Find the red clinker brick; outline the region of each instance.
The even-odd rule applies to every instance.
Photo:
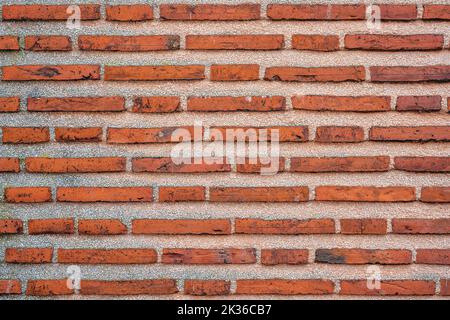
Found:
[[[375,157],[331,157],[327,158],[307,157],[295,157],[291,158],[291,172],[381,172],[389,170],[390,160],[389,156],[377,156]]]
[[[269,4],[267,8],[267,16],[273,20],[365,20],[365,5],[309,5],[295,4]]]
[[[18,158],[0,158],[0,172],[9,172],[16,173],[20,172],[20,162]]]
[[[224,219],[188,219],[183,220],[179,219],[170,220],[156,219],[135,219],[132,223],[133,234],[149,234],[192,235],[226,235],[231,234],[231,224],[230,220]]]
[[[103,158],[26,158],[25,165],[26,163],[26,171],[32,173],[90,173],[94,172],[98,173],[105,172],[126,172],[126,158],[122,157],[114,157],[108,158]]]
[[[25,144],[42,143],[49,142],[50,138],[49,128],[45,127],[40,128],[38,127],[3,127],[2,130],[3,133],[2,142],[6,144]]]
[[[316,194],[315,201],[338,201],[361,202],[407,202],[416,200],[415,191],[415,187],[373,187],[369,186],[365,187],[355,186],[320,186],[315,188]]]
[[[339,293],[341,295],[356,295],[379,296],[418,296],[435,295],[435,286],[436,286],[434,281],[420,280],[382,280],[380,283],[380,289],[375,288],[371,289],[368,288],[368,280],[341,280],[340,283],[341,289]]]
[[[284,264],[291,265],[308,264],[308,250],[304,249],[261,249],[261,264],[266,265],[277,265]]]
[[[15,36],[0,36],[0,51],[16,51],[20,50],[19,39],[19,37]]]
[[[116,112],[125,111],[125,98],[118,96],[112,97],[68,97],[60,98],[52,97],[28,98],[27,107],[27,111],[56,112]]]
[[[205,79],[205,67],[202,65],[164,65],[159,66],[105,66],[104,77],[104,81],[154,81],[197,80],[201,80]]]
[[[432,65],[428,66],[388,66],[374,66],[369,68],[372,82],[446,82],[450,81],[450,65]]]
[[[57,201],[62,202],[152,202],[152,187],[58,187],[57,192]]]
[[[58,263],[67,264],[152,264],[157,262],[157,252],[153,249],[58,249]]]
[[[450,157],[394,157],[395,162],[394,165],[395,169],[399,170],[417,172],[450,172]]]
[[[67,279],[55,279],[43,280],[28,280],[26,292],[26,296],[55,296],[70,295],[74,294],[74,290],[69,288]]]
[[[0,113],[7,112],[19,112],[20,110],[20,98],[16,96],[17,97],[0,97]]]
[[[5,201],[9,203],[35,203],[52,202],[52,197],[51,188],[47,187],[6,187],[4,193]]]
[[[2,66],[3,74],[2,81],[33,81],[37,80],[46,81],[65,81],[88,80],[100,80],[100,65],[20,65],[16,66]]]
[[[309,200],[309,192],[308,187],[222,187],[210,187],[210,201],[213,202],[301,202]]]
[[[443,35],[424,34],[416,35],[391,35],[369,34],[354,34],[354,35],[345,35],[345,48],[353,50],[368,50],[391,51],[397,51],[408,50],[412,51],[423,50],[438,50],[443,48],[444,43],[444,39]]]
[[[184,141],[191,141],[198,139],[195,134],[194,127],[185,126],[187,127],[176,127],[154,128],[108,128],[107,135],[107,139],[108,143],[125,144],[148,143],[177,143],[180,141],[175,138],[181,136]]]
[[[231,281],[222,280],[184,280],[184,294],[188,295],[199,296],[217,296],[226,295],[230,294]]]
[[[440,295],[443,296],[450,296],[450,279],[441,279],[440,284]]]
[[[127,226],[118,219],[83,219],[78,221],[78,233],[82,235],[119,235],[127,233]]]
[[[450,249],[417,249],[416,252],[416,263],[419,264],[425,264],[446,265],[450,265]]]
[[[252,219],[239,219],[241,218],[235,220],[235,233],[244,234],[281,234],[288,235],[311,234],[331,234],[335,233],[335,223],[333,219],[314,219],[304,220],[288,219],[274,220]]]
[[[325,143],[351,143],[360,142],[364,141],[364,130],[362,127],[354,126],[346,126],[348,127],[340,126],[321,126],[316,129],[316,134],[315,141]]]
[[[394,20],[401,21],[416,20],[418,15],[417,8],[417,4],[404,5],[380,4],[375,5],[380,8],[380,12],[381,20]]]
[[[419,142],[436,141],[450,141],[450,126],[423,126],[409,127],[406,126],[402,127],[372,127],[370,130],[370,140],[375,141],[415,141]]]
[[[336,51],[340,49],[339,41],[339,37],[335,35],[303,35],[297,34],[292,36],[292,48],[298,50],[321,51]]]
[[[168,113],[173,112],[180,111],[180,106],[181,102],[179,97],[171,96],[154,96],[150,97],[140,97],[134,98],[134,104],[133,102],[132,112],[141,113]]]
[[[442,107],[441,108],[441,104],[442,98],[439,96],[398,96],[396,104],[396,111],[412,111],[427,112],[440,111]]]
[[[65,5],[3,5],[2,11],[3,15],[3,20],[40,21],[53,20],[66,21],[73,13],[73,11],[67,12],[70,4]],[[79,6],[81,15],[80,20],[100,20],[100,5],[96,4],[80,4]]]
[[[6,248],[5,255],[5,262],[9,263],[34,264],[47,263],[51,263],[53,254],[53,248]]]
[[[163,251],[161,263],[166,264],[203,264],[207,265],[214,264],[251,264],[256,263],[256,249],[238,249],[234,248],[222,249],[193,249],[189,248],[185,249],[171,249],[163,249]]]
[[[103,295],[112,296],[135,295],[166,295],[173,294],[178,292],[176,281],[171,279],[156,279],[152,280],[136,280],[112,281],[90,280],[81,280],[81,288],[80,293],[83,295]]]
[[[0,295],[16,294],[20,294],[22,293],[20,280],[12,279],[4,279],[0,280]]]
[[[23,232],[23,224],[22,220],[16,219],[0,219],[0,235],[9,234],[19,234]]]
[[[392,219],[392,232],[400,234],[450,234],[450,218],[439,218],[437,219]]]
[[[223,96],[219,97],[189,97],[187,103],[187,111],[214,112],[243,111],[267,112],[268,111],[282,111],[286,109],[286,99],[281,96],[262,96],[242,97]]]
[[[260,19],[260,4],[239,4],[235,5],[215,4],[199,4],[195,5],[183,4],[160,4],[160,15],[162,20],[198,20],[221,21],[244,20],[256,20]]]
[[[101,127],[85,128],[76,128],[60,127],[56,127],[55,130],[55,140],[59,142],[97,142],[102,141],[102,136],[103,130]]]
[[[420,201],[424,202],[437,203],[446,203],[450,202],[450,187],[422,187]]]
[[[315,82],[334,82],[355,81],[359,82],[365,80],[365,68],[361,66],[354,66],[350,67],[311,67],[313,68],[305,67],[270,67],[266,68],[265,73],[264,80],[271,81]]]
[[[129,22],[153,20],[153,9],[151,5],[143,4],[135,4],[131,5],[106,5],[106,20],[111,21]]]
[[[235,282],[237,283],[236,294],[241,295],[319,295],[332,294],[334,291],[334,284],[331,280],[312,279],[296,280],[274,279],[240,279]]]
[[[213,163],[214,159],[191,158],[189,159],[176,159],[178,161],[184,161],[179,164],[174,162],[175,159],[169,157],[161,157],[157,158],[132,158],[132,168],[133,172],[147,172],[170,173],[199,173],[222,172],[231,172],[231,165],[226,163],[226,159],[218,159],[217,163]]]
[[[210,68],[210,81],[254,81],[259,80],[259,65],[255,64],[230,64],[228,65],[212,65]]]
[[[400,250],[392,249],[382,250],[374,249],[376,250],[364,249],[346,249],[334,248],[332,249],[317,249],[315,253],[315,262],[318,263],[341,264],[348,264],[352,265],[369,264],[397,265],[410,264],[412,263],[412,254],[410,250]]]
[[[284,35],[186,35],[186,49],[191,50],[278,50],[284,48]]]
[[[333,5],[329,5],[330,11],[328,14],[329,20],[366,20],[366,9],[365,5],[361,4],[339,5],[335,5],[331,4]]]
[[[356,112],[367,112],[390,111],[391,109],[390,104],[391,98],[387,96],[324,96],[310,95],[308,96],[293,96],[292,99],[293,108],[300,110],[323,111],[336,111],[343,112],[341,111]]]
[[[25,50],[32,51],[72,51],[72,45],[71,38],[67,36],[59,36],[42,35],[38,36],[25,36]]]
[[[310,138],[308,137],[309,133],[307,126],[285,126],[283,127],[212,127],[210,131],[211,135],[211,140],[216,141],[238,141],[243,142],[272,141],[273,139],[279,142],[306,142]]]
[[[269,175],[272,174],[285,171],[285,162],[286,162],[284,157],[276,157],[272,158],[266,157],[255,159],[246,158],[244,159],[238,159],[236,166],[236,171],[240,173],[256,173],[264,175],[265,174]]]
[[[387,232],[387,219],[340,219],[341,230],[341,234],[350,235],[385,235]]]
[[[180,202],[201,201],[206,201],[205,191],[205,187],[199,186],[195,186],[193,187],[159,187],[159,196],[158,198],[159,202]]]
[[[423,18],[421,19],[428,20],[450,20],[450,5],[438,4],[425,4],[424,7]]]
[[[124,36],[96,35],[80,35],[78,38],[78,46],[80,50],[89,51],[109,51],[132,52],[160,51],[175,50],[180,49],[180,37],[177,35],[160,35],[138,36]]]
[[[69,218],[67,219],[34,219],[28,220],[28,232],[30,235],[49,234],[74,234],[74,219]]]

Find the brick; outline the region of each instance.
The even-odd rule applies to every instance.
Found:
[[[205,187],[196,186],[194,187],[159,187],[159,196],[158,198],[159,202],[177,202],[200,201],[205,201]]]
[[[9,187],[4,189],[4,193],[5,201],[9,203],[35,203],[52,202],[52,195],[51,188],[47,187]]]
[[[392,232],[400,234],[450,234],[450,219],[446,218],[439,218],[437,219],[392,219]]]
[[[74,234],[74,219],[70,218],[68,219],[34,219],[28,220],[28,232],[30,235],[49,234]]]
[[[404,202],[415,201],[415,187],[369,187],[347,186],[320,186],[315,188],[316,194],[315,201],[338,201],[361,202]]]
[[[225,163],[226,159],[218,159],[217,163],[212,163],[213,159],[201,159],[203,158],[196,159],[192,158],[186,159],[173,159],[169,157],[160,157],[156,158],[132,158],[132,168],[133,172],[147,172],[170,173],[198,173],[221,172],[231,172],[231,164]],[[175,163],[174,160],[182,162],[183,163]]]
[[[0,113],[7,112],[18,112],[20,109],[20,98],[18,97],[0,97]]]
[[[259,80],[259,65],[255,64],[236,64],[232,65],[231,64],[227,65],[213,65],[209,68],[211,73],[210,78],[211,81],[254,81]]]
[[[351,143],[360,142],[364,141],[364,131],[362,127],[354,126],[346,126],[348,127],[340,126],[342,127],[336,126],[321,126],[316,129],[316,134],[315,141],[325,143]]]
[[[412,264],[412,253],[408,250],[398,250],[392,249],[382,250],[376,249],[372,250],[368,249],[345,249],[336,248],[332,249],[317,249],[315,253],[315,263],[342,264],[350,264],[352,265],[369,264],[398,265],[407,264]]]
[[[394,165],[395,169],[399,170],[415,172],[450,172],[450,157],[394,157],[395,162]]]
[[[35,264],[47,263],[51,263],[53,254],[53,248],[6,248],[5,255],[5,262],[10,263]]]
[[[226,295],[230,294],[231,281],[222,280],[184,280],[184,294],[188,295],[199,296],[217,296]]]
[[[12,279],[4,279],[0,280],[0,295],[16,294],[20,294],[22,293],[20,280]]]
[[[325,158],[311,157],[295,157],[291,158],[291,172],[381,172],[389,170],[390,160],[389,156],[378,156],[376,157],[329,157]]]
[[[172,50],[176,50],[180,48],[180,37],[177,35],[160,35],[138,36],[129,36],[89,35],[80,35],[78,38],[78,46],[80,50],[89,51],[109,51],[132,52],[163,51]]]
[[[70,97],[58,98],[42,97],[36,98],[28,97],[27,110],[30,111],[55,112],[116,112],[125,111],[125,99],[122,97],[117,96],[113,97]]]
[[[294,109],[316,111],[336,111],[343,112],[341,111],[356,112],[368,112],[389,111],[391,110],[390,103],[391,99],[387,96],[322,96],[311,95],[307,96],[292,96],[292,104]]]
[[[446,203],[450,202],[450,187],[422,187],[420,201],[424,202],[437,203]]]
[[[50,279],[48,280],[28,280],[27,284],[26,295],[29,296],[57,296],[70,295],[74,294],[74,290],[69,288],[67,279]]]
[[[350,67],[315,67],[311,68],[305,67],[270,67],[266,68],[265,73],[264,80],[270,81],[315,82],[334,82],[355,81],[359,82],[365,80],[365,69],[361,66],[354,66]]]
[[[387,223],[386,219],[340,219],[341,230],[341,234],[350,235],[383,235],[387,233]]]
[[[168,113],[173,112],[180,111],[180,98],[172,96],[153,96],[151,97],[140,97],[134,98],[133,103],[132,112],[141,113]]]
[[[236,294],[241,295],[319,295],[332,294],[334,291],[334,283],[329,280],[317,280],[313,279],[297,280],[271,279],[240,279],[235,282],[237,283]]]
[[[414,111],[425,112],[440,111],[442,107],[441,106],[441,100],[442,100],[440,96],[400,96],[397,98],[396,107],[396,111]]]
[[[418,142],[437,141],[450,141],[450,126],[423,126],[409,127],[406,126],[402,127],[372,127],[369,134],[370,140],[377,141],[414,141]]]
[[[429,81],[438,82],[446,82],[450,81],[450,66],[444,65],[437,65],[433,66],[419,66],[415,67],[411,66],[395,66],[391,67],[375,66],[369,68],[372,82],[431,82]]]
[[[307,126],[281,126],[279,127],[212,127],[210,131],[211,135],[213,141],[237,141],[242,142],[247,141],[251,142],[266,141],[271,141],[272,139],[278,140],[278,142],[306,142],[309,138],[309,131]]]
[[[203,264],[207,265],[214,264],[251,264],[256,263],[256,249],[237,249],[233,248],[223,249],[171,249],[163,249],[163,251],[161,263],[166,264]]]
[[[107,137],[108,143],[126,144],[135,143],[176,143],[180,141],[176,139],[178,132],[183,137],[184,141],[193,141],[195,134],[193,127],[166,127],[164,128],[108,128]]]
[[[139,280],[117,281],[84,280],[81,280],[81,289],[80,291],[82,295],[103,295],[112,296],[135,295],[167,295],[177,293],[178,291],[175,280],[169,279],[156,279],[152,280]]]
[[[25,50],[32,51],[72,51],[72,45],[71,38],[67,36],[57,36],[42,35],[38,36],[25,36]]]
[[[171,220],[157,219],[135,219],[132,223],[133,234],[147,234],[192,235],[226,235],[231,234],[231,224],[230,220],[224,219],[191,219],[187,220],[175,219]]]
[[[3,73],[2,81],[33,81],[37,80],[48,81],[65,81],[88,80],[100,80],[100,65],[21,65],[17,66],[6,66],[2,67]]]
[[[213,112],[244,111],[266,112],[267,111],[283,111],[286,107],[286,99],[281,96],[276,96],[264,97],[260,96],[242,97],[222,96],[220,97],[189,97],[187,103],[187,110],[190,111]]]
[[[57,192],[57,201],[62,202],[152,202],[152,187],[58,187]]]
[[[186,49],[191,50],[278,50],[284,47],[284,35],[186,35]]]
[[[284,264],[291,265],[308,264],[308,250],[304,249],[261,249],[261,264],[266,265],[277,265]]]
[[[450,296],[450,280],[448,279],[441,279],[440,282],[440,295],[445,296]]]
[[[295,4],[269,4],[267,8],[267,16],[273,20],[365,20],[365,5],[309,5]]]
[[[22,220],[16,219],[0,219],[0,235],[11,234],[19,234],[23,232],[23,224]]]
[[[152,264],[157,262],[157,252],[153,249],[58,249],[58,263],[67,264]]]
[[[210,187],[210,201],[213,202],[300,202],[309,200],[309,192],[308,187],[222,187],[224,188],[216,187]]]
[[[118,219],[82,219],[78,221],[78,233],[82,235],[119,235],[127,233],[127,226]]]
[[[443,48],[444,43],[444,39],[443,35],[424,34],[416,35],[390,35],[368,34],[345,35],[345,48],[352,50],[368,50],[391,51],[397,51],[408,50],[412,51],[431,50],[438,50]]]
[[[382,280],[380,283],[380,289],[375,288],[371,289],[368,288],[368,280],[341,280],[340,284],[341,286],[340,295],[388,296],[421,296],[434,295],[435,291],[435,281],[419,280]]]
[[[176,66],[167,65],[165,66],[105,66],[104,77],[104,81],[147,81],[192,80],[201,80],[205,79],[205,67],[202,65],[180,65]]]
[[[292,48],[297,50],[320,51],[336,51],[340,49],[339,41],[339,37],[334,35],[304,35],[296,34],[292,36]]]
[[[2,12],[3,10],[3,20],[41,21],[52,20],[66,21],[75,12],[71,11],[67,12],[70,5],[3,5]],[[100,20],[100,5],[94,4],[81,4],[83,5],[78,5],[80,9],[80,20]]]
[[[241,218],[235,220],[235,232],[245,234],[281,234],[288,235],[311,234],[331,234],[335,233],[335,224],[333,219],[314,219],[304,220],[288,219],[274,220],[252,219],[239,219]]]
[[[26,158],[25,165],[26,163],[26,171],[32,173],[85,173],[118,172],[126,172],[126,158],[122,157],[106,158],[101,158],[97,157],[95,158]]]
[[[131,5],[106,5],[106,20],[111,21],[129,22],[142,21],[147,21],[153,19],[153,9],[151,5],[143,4],[135,4]]]
[[[16,51],[20,50],[19,39],[19,37],[15,36],[10,36],[4,35],[6,36],[0,36],[0,51]]]
[[[49,128],[44,127],[40,128],[36,127],[3,127],[2,130],[3,134],[2,141],[3,143],[14,144],[27,144],[42,143],[49,142],[50,138]]]
[[[0,172],[7,172],[16,173],[20,172],[20,162],[18,158],[0,158]]]
[[[236,166],[236,172],[243,173],[256,173],[264,175],[265,174],[269,175],[272,174],[285,171],[285,164],[286,162],[284,157],[276,157],[272,158],[266,157],[255,159],[246,158],[244,159],[238,159]]]
[[[416,4],[406,5],[381,4],[380,4],[375,5],[380,9],[380,16],[381,20],[394,20],[401,21],[416,20],[418,15],[417,8]]]
[[[425,264],[446,265],[450,265],[450,249],[417,249],[416,252],[416,263],[419,264]]]
[[[102,141],[102,136],[103,130],[101,127],[83,128],[76,128],[60,127],[56,127],[55,130],[55,140],[59,142],[97,142]]]
[[[424,10],[422,19],[427,20],[450,20],[450,5],[438,4],[428,4],[430,5],[425,4],[424,6]]]
[[[199,4],[195,5],[183,4],[160,4],[160,15],[162,20],[195,20],[199,21],[203,20],[216,21],[249,20],[256,20],[260,19],[260,4],[239,4],[235,5],[215,4]]]

